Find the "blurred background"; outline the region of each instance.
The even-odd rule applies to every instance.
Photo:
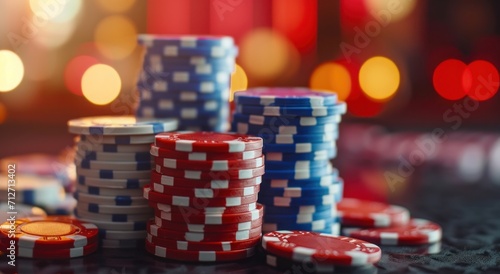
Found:
[[[232,91],[258,86],[306,86],[338,92],[340,99],[347,101],[349,110],[340,131],[338,166],[345,179],[365,185],[370,197],[411,189],[408,178],[422,178],[429,174],[449,182],[500,182],[500,173],[494,168],[500,166],[500,146],[498,132],[500,97],[496,95],[499,85],[500,51],[500,2],[492,0],[451,0],[433,1],[399,0],[150,0],[26,0],[16,1],[0,0],[0,157],[37,152],[57,155],[72,145],[73,137],[67,131],[66,122],[70,119],[84,116],[133,114],[135,100],[135,81],[140,68],[142,49],[136,45],[137,33],[174,34],[209,34],[233,36],[239,47],[238,66],[232,77]],[[346,196],[357,189],[349,187],[346,183]]]

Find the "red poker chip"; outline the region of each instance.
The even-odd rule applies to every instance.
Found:
[[[174,169],[189,170],[216,171],[224,171],[238,169],[249,169],[256,168],[260,167],[264,165],[264,155],[257,158],[245,160],[213,160],[199,161],[185,160],[175,159],[170,157],[168,158],[153,157],[155,164],[161,166]]]
[[[150,201],[160,203],[171,204],[169,205],[199,208],[207,207],[227,207],[238,206],[242,205],[256,202],[258,198],[257,194],[245,196],[237,197],[211,198],[199,198],[186,196],[182,196],[168,195],[152,191],[149,185],[145,185],[144,190],[143,197]]]
[[[0,239],[5,243],[10,243],[10,240],[15,240],[16,246],[28,248],[61,249],[76,248],[86,246],[90,243],[96,242],[98,238],[98,230],[97,226],[91,223],[83,222],[73,218],[65,216],[50,216],[48,217],[34,217],[17,219],[14,224],[14,239],[8,236],[12,234],[10,221],[3,223],[0,227]]]
[[[152,186],[154,191],[160,193],[171,195],[176,195],[193,197],[200,198],[208,198],[227,197],[244,196],[253,195],[258,193],[260,189],[260,185],[241,188],[216,189],[202,188],[190,188],[172,187],[152,182]]]
[[[337,209],[343,226],[368,227],[381,227],[402,226],[408,224],[410,217],[409,211],[404,207],[382,203],[351,198],[343,198],[337,205]]]
[[[164,175],[181,178],[187,179],[198,180],[226,180],[245,179],[249,179],[263,175],[265,170],[263,166],[257,168],[233,170],[221,171],[209,171],[187,170],[180,170],[168,168],[156,165],[154,169],[157,172]]]
[[[440,241],[442,237],[442,230],[439,225],[430,221],[422,219],[411,219],[409,223],[403,226],[396,227],[382,228],[358,229],[360,228],[347,228],[343,229],[343,233],[348,236],[356,238],[377,244],[386,245],[417,245],[435,243]]]
[[[204,207],[199,209],[190,207],[182,207],[159,203],[153,202],[149,202],[149,206],[156,210],[160,210],[166,212],[171,212],[177,214],[191,215],[192,214],[199,214],[203,213],[208,214],[216,213],[223,214],[230,214],[241,213],[253,210],[257,208],[257,203],[252,203],[244,205],[239,206],[227,207]]]
[[[171,249],[162,247],[154,244],[148,241],[146,241],[145,247],[148,252],[158,257],[182,261],[199,262],[215,262],[232,261],[244,259],[251,257],[255,254],[255,248],[251,248],[231,251],[191,251],[181,250],[173,248]]]
[[[167,132],[165,133],[160,133],[155,136],[155,146],[171,150],[187,152],[220,152],[224,153],[241,152],[262,148],[263,144],[262,138],[240,134],[228,133],[206,132]]]
[[[256,177],[248,179],[230,179],[223,177],[206,180],[188,179],[180,178],[171,176],[163,175],[155,171],[151,171],[151,182],[161,184],[167,186],[179,187],[191,189],[192,188],[201,188],[218,189],[241,188],[252,186],[260,185],[262,181],[262,177]]]
[[[148,233],[146,238],[150,243],[166,248],[170,249],[172,248],[181,250],[194,251],[229,251],[245,249],[255,247],[260,241],[261,235],[247,240],[234,241],[214,242],[202,242],[180,241],[157,237],[152,235]]]
[[[262,242],[262,247],[269,253],[292,260],[296,262],[322,262],[340,265],[353,266],[361,266],[373,264],[377,262],[381,259],[381,249],[374,244],[367,242],[347,237],[340,237],[327,234],[304,231],[274,231],[263,235]]]
[[[95,252],[98,248],[98,242],[95,242],[88,245],[80,247],[68,248],[52,249],[48,249],[41,247],[30,248],[28,247],[19,247],[15,248],[16,256],[25,258],[48,259],[65,259],[85,256]],[[7,251],[8,246],[2,245],[1,248],[2,251]]]
[[[180,160],[201,161],[233,160],[245,160],[254,159],[262,156],[262,148],[240,152],[227,153],[219,152],[186,152],[171,150],[151,145],[150,154],[156,157],[163,158],[172,158]]]
[[[169,230],[162,227],[157,226],[154,221],[150,220],[147,225],[147,232],[156,237],[165,238],[173,240],[189,241],[198,242],[209,242],[228,241],[232,241],[247,240],[252,238],[257,237],[262,233],[261,227],[258,227],[247,230],[232,231],[232,232],[227,231],[218,233],[214,232],[189,232]]]
[[[187,214],[178,214],[170,212],[166,212],[158,210],[155,211],[155,216],[164,220],[168,220],[168,221],[192,224],[225,224],[238,223],[252,221],[262,218],[263,214],[263,205],[257,203],[257,208],[254,210],[233,214],[209,213]]]
[[[198,232],[213,233],[232,232],[255,229],[262,226],[263,222],[262,218],[255,220],[246,222],[217,225],[193,224],[183,223],[179,223],[161,219],[162,218],[155,217],[154,223],[158,226],[165,229],[186,232]]]

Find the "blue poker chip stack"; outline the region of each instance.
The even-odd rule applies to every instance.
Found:
[[[151,35],[139,35],[138,42],[146,48],[142,69],[137,84],[139,95],[139,102],[136,112],[136,117],[153,118],[177,118],[179,122],[179,130],[208,131],[224,132],[228,130],[229,111],[230,77],[235,68],[235,60],[238,50],[231,37],[223,36],[173,36]]]
[[[265,172],[259,195],[259,202],[265,205],[263,232],[279,230],[304,230],[335,234],[339,233],[339,220],[335,204],[341,200],[343,191],[343,181],[338,175],[338,170],[332,167],[330,162],[336,155],[336,141],[338,137],[338,125],[341,120],[341,115],[346,112],[346,103],[338,102],[336,93],[316,91],[305,88],[256,88],[235,93],[235,110],[232,121],[232,130],[242,134],[255,135],[263,138],[265,159]]]

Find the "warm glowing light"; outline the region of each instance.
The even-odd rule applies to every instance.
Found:
[[[389,98],[394,95],[399,87],[400,81],[400,76],[399,69],[393,61],[385,57],[377,56],[369,59],[362,65],[359,74],[359,81],[361,88],[367,96],[376,100],[384,100]]]
[[[66,88],[71,92],[79,96],[83,95],[82,90],[82,78],[87,69],[94,65],[100,62],[94,57],[82,55],[84,56],[78,56],[72,59],[66,66],[64,73],[64,80]]]
[[[40,33],[33,39],[36,43],[44,47],[51,48],[57,48],[63,45],[68,42],[74,32],[75,28],[75,24],[71,23],[60,23],[48,22],[40,31]]]
[[[135,0],[97,0],[98,4],[105,10],[109,12],[113,12],[117,13],[124,12],[128,10],[132,7],[135,2]]]
[[[0,102],[0,124],[4,123],[7,117],[7,111],[5,105]]]
[[[242,66],[244,66],[248,75],[260,80],[269,80],[281,75],[287,68],[288,61],[287,59],[291,57],[290,51],[290,47],[293,47],[287,39],[279,34],[268,29],[258,29],[251,32],[246,36],[243,39],[241,43],[241,51],[240,58]]]
[[[231,86],[230,101],[233,101],[234,97],[234,93],[237,91],[246,90],[248,86],[248,79],[246,74],[244,70],[241,66],[237,65],[235,70],[231,75]]]
[[[396,0],[364,0],[367,8],[370,12],[374,18],[382,18],[382,16],[386,16],[386,18],[389,18],[390,23],[398,21],[405,18],[415,9],[417,1],[415,0],[406,0],[402,1]]]
[[[65,23],[70,21],[74,19],[80,11],[82,6],[82,0],[60,1],[34,0],[30,0],[29,3],[32,11],[34,15],[40,18],[45,18],[49,21],[60,23]]]
[[[347,68],[340,64],[335,62],[330,62],[319,65],[313,72],[310,79],[310,86],[312,89],[327,90],[332,91],[337,93],[339,100],[344,101],[347,99],[351,91],[351,77]]]
[[[119,75],[115,69],[110,66],[102,64],[96,64],[87,69],[84,74],[81,83],[83,94],[85,98],[94,104],[99,105],[103,105],[107,104],[111,102],[118,97],[121,89],[121,79]]]
[[[97,47],[100,52],[107,57],[114,60],[126,58],[128,56],[132,53],[136,46],[136,42],[137,30],[133,23],[129,18],[122,16],[109,16],[99,22],[94,34],[94,39],[96,42]]]
[[[23,63],[19,56],[15,53],[11,51],[7,50],[0,50],[0,92],[7,92],[12,90],[17,87],[20,83],[24,75],[24,68]]]
[[[470,87],[470,78],[464,77],[464,73],[466,69],[467,65],[459,60],[453,59],[449,59],[440,63],[435,69],[433,75],[433,84],[435,89],[439,95],[446,99],[451,100],[457,100],[463,98],[466,94]]]
[[[476,60],[468,65],[466,71],[466,75],[468,76],[468,80],[463,80],[470,83],[470,88],[468,91],[468,96],[473,99],[479,101],[484,101],[489,99],[493,97],[498,91],[500,83],[500,77],[498,71],[493,64],[487,61],[481,60]]]

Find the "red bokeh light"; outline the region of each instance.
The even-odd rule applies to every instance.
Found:
[[[98,64],[99,60],[90,56],[82,55],[74,58],[68,63],[65,69],[64,73],[64,77],[65,85],[69,91],[77,95],[81,96],[83,95],[81,86],[81,82],[83,75],[87,69],[93,65]]]
[[[464,62],[456,59],[447,59],[439,64],[435,69],[433,75],[433,84],[436,91],[444,98],[450,100],[457,100],[463,98],[467,93],[468,87],[463,85],[469,81],[464,77],[467,66]]]
[[[487,61],[482,60],[478,60],[473,62],[468,65],[466,74],[469,79],[464,81],[471,83],[467,95],[471,98],[478,101],[484,101],[489,99],[495,95],[498,91],[500,83],[500,79],[499,74],[497,70],[493,64]]]

